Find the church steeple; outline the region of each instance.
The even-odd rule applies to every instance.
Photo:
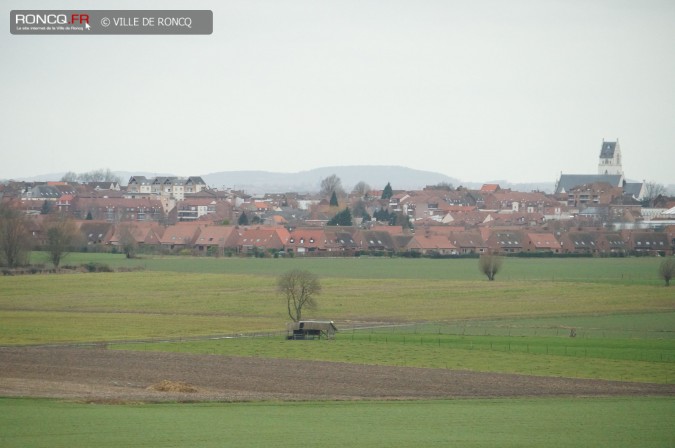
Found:
[[[603,139],[599,160],[598,170],[598,174],[605,175],[623,175],[621,152],[618,137],[615,142],[604,141]]]

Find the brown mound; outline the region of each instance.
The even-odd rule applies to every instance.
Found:
[[[198,389],[194,387],[187,383],[178,381],[163,380],[156,384],[151,385],[146,389],[153,390],[163,392],[170,392],[193,393],[198,392]]]

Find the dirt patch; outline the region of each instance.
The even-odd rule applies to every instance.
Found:
[[[149,389],[162,392],[194,393],[199,390],[185,382],[180,381],[162,380],[161,382],[152,385],[147,388]]]
[[[641,396],[656,395],[675,396],[675,385],[636,383],[474,372],[404,367],[393,367],[261,358],[244,358],[207,355],[52,347],[0,348],[0,396],[52,397],[95,402],[215,401],[409,399],[565,396]],[[188,393],[167,393],[154,387],[169,377],[196,390]]]

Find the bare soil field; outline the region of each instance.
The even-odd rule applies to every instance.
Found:
[[[375,399],[380,400],[556,396],[675,396],[675,385],[544,377],[404,367],[393,367],[261,358],[244,358],[174,353],[122,351],[65,347],[0,347],[0,396],[44,397],[110,403],[182,401],[337,400]]]

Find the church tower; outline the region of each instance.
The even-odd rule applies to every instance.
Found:
[[[599,159],[598,174],[603,175],[619,175],[623,176],[622,164],[620,147],[618,137],[615,142],[607,142],[603,140]]]

